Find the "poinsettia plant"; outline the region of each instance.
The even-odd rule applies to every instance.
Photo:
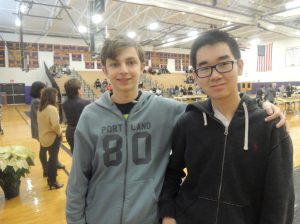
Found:
[[[26,174],[30,173],[30,166],[34,166],[34,154],[30,148],[23,146],[18,145],[15,145],[11,146],[0,146],[0,185],[1,187],[9,185],[12,186],[16,186],[19,184],[21,177],[25,177]]]

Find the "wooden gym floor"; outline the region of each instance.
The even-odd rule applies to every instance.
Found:
[[[4,131],[4,135],[0,135],[0,146],[12,144],[28,146],[32,148],[35,154],[35,166],[31,166],[31,172],[28,177],[21,179],[20,196],[9,200],[5,200],[2,190],[0,190],[0,223],[11,224],[32,224],[41,223],[62,224],[66,223],[65,218],[65,205],[66,199],[65,192],[68,175],[71,164],[71,157],[69,151],[66,147],[62,147],[59,153],[59,160],[66,166],[66,170],[58,170],[58,181],[65,184],[64,188],[50,191],[47,185],[46,178],[42,178],[42,171],[38,156],[39,148],[39,143],[35,140],[31,138],[30,123],[30,118],[24,113],[30,110],[29,105],[21,105],[17,106],[6,106],[3,111],[1,125]],[[297,113],[291,114],[287,114],[287,121],[291,136],[293,140],[294,148],[295,181],[295,185],[297,198],[295,210],[296,210],[296,217],[294,223],[300,223],[300,210],[299,206],[300,201],[298,195],[300,196],[300,113],[298,109]]]

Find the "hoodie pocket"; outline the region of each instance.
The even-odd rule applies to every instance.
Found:
[[[99,224],[106,223],[120,223],[120,219],[122,202],[122,187],[120,187],[120,184],[116,183],[99,182],[94,189],[90,189],[88,194],[86,203],[87,203],[85,215],[86,215],[86,222],[89,223],[101,223]]]
[[[180,194],[177,199],[176,202],[176,220],[178,224],[193,224],[198,223],[213,224],[215,219],[217,204],[215,200],[205,199],[207,198],[198,197],[194,195],[186,195]]]
[[[124,219],[126,223],[150,224],[158,223],[158,216],[157,212],[158,208],[158,197],[155,193],[154,188],[154,184],[152,179],[147,179],[149,180],[145,180],[130,182],[127,187],[126,196],[124,207]]]
[[[222,223],[231,223],[246,224],[250,224],[257,223],[257,221],[253,222],[253,217],[249,216],[249,210],[246,206],[233,204],[224,202],[221,202],[220,207],[219,215],[218,220],[222,221]]]

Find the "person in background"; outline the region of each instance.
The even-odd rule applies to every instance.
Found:
[[[37,120],[39,132],[39,138],[42,150],[47,151],[49,155],[49,158],[47,162],[47,166],[48,184],[51,191],[52,188],[57,189],[63,187],[63,184],[58,183],[56,179],[57,173],[57,168],[58,156],[62,134],[59,121],[59,115],[58,110],[56,106],[56,100],[58,91],[54,88],[50,87],[46,88],[42,91],[40,105],[37,115]]]
[[[291,84],[292,83],[289,83],[286,89],[286,91],[287,97],[291,97],[294,91],[293,92],[293,88]]]
[[[106,90],[112,92],[113,90],[113,85],[112,87],[111,83],[109,83],[106,88]]]
[[[197,84],[199,83],[195,83],[195,94],[197,95],[201,95],[202,93],[201,87]]]
[[[209,96],[208,100],[194,103],[188,106],[185,113],[178,121],[175,127],[173,135],[172,152],[166,173],[159,204],[159,212],[164,224],[174,224],[178,223],[191,224],[201,223],[230,224],[260,224],[264,223],[277,224],[292,224],[294,209],[293,162],[293,148],[291,139],[285,127],[275,128],[276,120],[265,124],[266,113],[246,94],[238,94],[237,82],[238,76],[242,74],[243,62],[238,45],[235,39],[225,32],[217,30],[211,30],[200,35],[193,43],[190,56],[196,80],[203,90]],[[187,174],[183,171],[187,168]]]
[[[32,84],[30,91],[30,96],[32,97],[30,109],[31,126],[31,130],[32,138],[33,138],[39,141],[38,129],[37,118],[37,114],[40,104],[40,98],[42,90],[46,87],[45,83],[38,81],[37,81],[33,83]],[[47,151],[43,148],[42,148],[40,144],[39,157],[43,171],[43,176],[47,178]]]
[[[282,98],[286,97],[286,91],[285,86],[283,83],[278,89],[279,93],[279,97]]]
[[[66,134],[66,138],[69,145],[72,153],[73,153],[74,143],[74,133],[80,116],[85,106],[92,102],[89,101],[82,98],[80,92],[82,83],[77,79],[70,79],[65,82],[64,87],[67,97],[66,101],[62,104],[62,107],[66,116],[67,123]]]
[[[256,100],[258,104],[259,104],[264,101],[265,86],[263,85],[261,85],[260,88],[258,88],[256,95]]]
[[[98,77],[94,83],[94,86],[96,89],[99,88],[101,89],[101,83]]]
[[[162,92],[160,88],[161,87],[157,87],[156,92],[157,97],[158,96],[162,96]]]
[[[46,86],[46,84],[40,81],[37,81],[32,84],[30,92],[30,96],[32,97],[30,110],[31,126],[31,130],[32,138],[33,138],[39,141],[38,129],[37,118],[37,112],[39,108],[40,104],[40,99],[41,93]],[[47,177],[47,151],[45,150],[40,146],[39,157],[42,166],[43,172],[43,177]],[[62,169],[66,167],[63,164],[58,161],[57,166],[58,169]]]
[[[106,39],[101,52],[101,62],[103,66],[103,70],[113,87],[113,93],[107,91],[97,100],[85,108],[79,120],[75,133],[75,140],[72,167],[68,181],[67,192],[66,218],[68,223],[104,223],[115,224],[119,223],[128,224],[158,224],[157,204],[163,181],[166,167],[169,160],[173,128],[177,120],[185,110],[186,105],[177,101],[152,94],[138,89],[139,78],[144,69],[145,59],[142,47],[132,39],[122,36],[118,36],[113,39]]]
[[[102,83],[102,88],[106,89],[106,88],[108,84],[108,82],[106,78],[105,78]]]
[[[272,83],[265,91],[265,100],[270,101],[268,102],[274,103],[274,101],[276,97],[276,83]]]
[[[187,90],[188,94],[189,95],[193,95],[193,87],[190,85],[189,85]]]

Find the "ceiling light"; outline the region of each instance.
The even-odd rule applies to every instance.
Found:
[[[15,25],[18,27],[22,26],[21,25],[21,22],[19,18],[17,17],[15,21]]]
[[[192,36],[194,37],[190,37],[175,41],[167,43],[164,44],[159,47],[165,48],[163,47],[168,47],[178,44],[182,43],[189,42],[197,38],[197,36]]]
[[[227,25],[231,25],[233,23],[231,21],[227,21],[226,24]]]
[[[167,42],[171,42],[175,40],[175,38],[173,37],[170,38],[169,39],[168,37]]]
[[[232,25],[229,25],[231,26],[224,27],[219,30],[223,30],[221,31],[227,31],[234,28],[236,26]]]
[[[131,31],[127,33],[127,36],[130,38],[135,38],[136,37],[136,33],[132,31]]]
[[[151,30],[154,30],[158,28],[158,23],[156,22],[152,23],[147,27]]]
[[[103,19],[103,17],[99,14],[94,14],[92,17],[92,22],[95,24],[99,24]]]
[[[276,28],[275,25],[271,24],[272,25],[268,25],[267,28],[270,30],[274,30]]]
[[[195,31],[190,31],[188,34],[189,37],[196,36],[198,35],[198,31],[194,30]]]
[[[88,27],[81,25],[78,27],[78,31],[81,33],[87,33],[87,28]]]
[[[289,9],[294,8],[300,6],[300,1],[298,0],[297,0],[290,2],[286,3],[285,7],[287,8],[285,9]]]
[[[251,40],[250,43],[252,45],[256,45],[260,43],[261,42],[260,39],[256,38],[255,38]]]
[[[295,8],[293,9],[292,9],[285,11],[281,13],[275,14],[275,16],[287,17],[294,16],[299,16],[300,14],[300,8]]]
[[[22,3],[23,4],[21,4],[19,9],[22,14],[23,14],[27,13],[29,8],[28,7],[27,5]]]
[[[71,2],[71,0],[66,0],[65,3],[68,7],[69,6]]]
[[[187,14],[185,12],[181,12],[182,16],[183,15]]]

